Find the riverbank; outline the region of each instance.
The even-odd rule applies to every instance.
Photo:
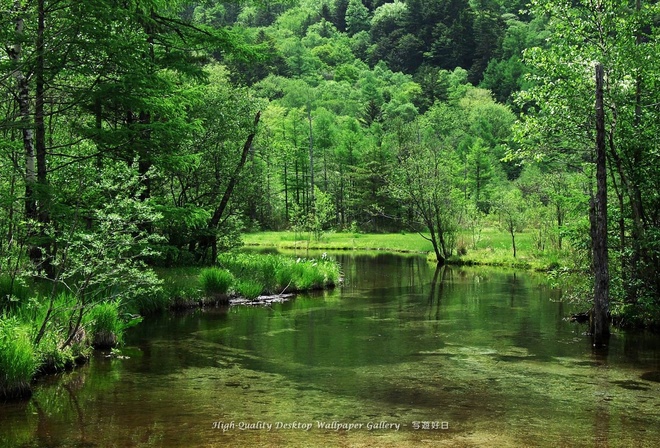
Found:
[[[94,301],[88,302],[69,291],[53,293],[52,297],[40,295],[38,287],[28,288],[23,285],[21,293],[31,290],[33,294],[22,294],[22,300],[11,291],[0,291],[3,297],[13,298],[11,307],[0,308],[0,401],[27,398],[32,394],[31,383],[41,375],[63,371],[86,362],[94,349],[106,350],[121,346],[125,330],[141,321],[143,316],[170,310],[232,304],[268,304],[292,297],[293,293],[333,287],[341,281],[340,267],[336,261],[324,258],[318,260],[287,256],[233,253],[219,255],[216,266],[208,267],[181,268],[179,275],[170,275],[174,270],[160,271],[161,287],[123,300],[109,298],[105,290],[95,291]]]
[[[486,228],[477,237],[467,234],[460,234],[457,243],[456,254],[447,260],[447,264],[458,265],[478,265],[500,267],[511,267],[545,272],[562,268],[567,269],[572,265],[571,250],[539,250],[536,246],[534,233],[524,232],[516,234],[516,254],[514,258],[511,235],[493,228]],[[417,233],[375,234],[367,234],[355,232],[325,233],[318,241],[308,233],[286,232],[272,232],[244,233],[243,240],[246,246],[271,247],[282,249],[307,250],[346,250],[379,251],[398,253],[414,253],[427,254],[427,260],[432,263],[436,262],[432,244]]]
[[[30,403],[5,404],[0,415],[0,446],[43,446],[46,439],[52,446],[80,447],[81,442],[101,447],[147,445],[174,447],[209,446],[235,447],[258,446],[368,446],[389,447],[562,446],[591,447],[594,440],[616,440],[619,446],[651,446],[660,436],[657,413],[659,337],[647,334],[615,332],[607,354],[593,355],[585,328],[562,318],[575,311],[573,304],[562,302],[560,292],[546,287],[541,275],[505,269],[443,267],[436,276],[436,267],[420,257],[343,251],[329,254],[341,263],[346,286],[319,295],[300,295],[293,301],[264,308],[236,307],[153,316],[128,332],[120,356],[94,355],[87,367],[40,382]],[[594,408],[599,406],[611,416],[608,424],[594,425]],[[400,429],[366,429],[370,422],[400,423]],[[363,424],[363,428],[337,429],[341,424]],[[309,431],[293,427],[292,423],[313,424]],[[272,430],[247,428],[271,424]],[[317,422],[332,424],[336,429],[320,427]]]

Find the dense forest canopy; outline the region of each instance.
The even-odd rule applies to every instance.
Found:
[[[628,322],[659,322],[660,216],[658,174],[660,94],[658,35],[660,8],[656,2],[611,0],[535,1],[528,5],[516,0],[370,0],[199,2],[148,0],[89,2],[81,0],[3,0],[0,4],[0,96],[0,268],[11,279],[32,274],[77,286],[78,294],[90,293],[95,285],[121,285],[129,290],[153,285],[142,265],[210,263],[218,252],[240,244],[240,231],[294,229],[316,233],[347,230],[371,232],[420,231],[433,242],[436,258],[441,262],[470,249],[470,235],[487,226],[497,226],[510,234],[515,255],[515,235],[522,231],[533,232],[535,249],[575,260],[574,268],[591,273],[589,218],[595,192],[595,153],[594,66],[598,61],[605,69],[604,103],[609,199],[609,253],[614,314]],[[0,308],[10,308],[14,299],[0,297]]]

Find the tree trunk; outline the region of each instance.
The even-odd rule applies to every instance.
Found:
[[[510,233],[512,238],[513,256],[515,259],[517,256],[517,250],[515,240],[515,230],[512,226],[510,229]]]
[[[287,167],[288,163],[289,162],[285,161],[284,166],[284,183],[285,205],[285,219],[288,225],[289,221],[289,205],[288,180],[288,176]]]
[[[16,68],[13,73],[16,83],[20,122],[25,160],[25,197],[24,202],[26,222],[31,230],[32,224],[38,221],[37,193],[38,189],[37,167],[34,134],[31,116],[30,101],[29,80],[21,66],[21,62],[23,50],[21,41],[24,36],[24,26],[23,9],[20,1],[15,1],[14,8],[16,14],[15,29],[17,40],[10,50],[9,55]],[[31,259],[37,265],[42,257],[38,247],[32,246],[28,251]],[[34,231],[28,231],[28,238],[34,236]]]
[[[217,232],[220,220],[228,204],[234,189],[239,179],[242,169],[246,162],[249,151],[252,145],[252,142],[256,134],[257,126],[260,119],[260,112],[257,112],[254,121],[254,125],[253,132],[249,134],[243,147],[241,157],[233,175],[230,179],[223,196],[210,221],[208,227],[211,239],[210,243],[212,250],[212,261],[217,260]]]
[[[311,106],[308,102],[307,108],[309,128],[309,151],[310,173],[310,194],[309,199],[308,210],[311,210],[311,213],[315,215],[316,211],[315,208],[314,187],[315,183],[314,176],[314,162],[313,139],[313,132],[311,110]]]
[[[431,235],[431,240],[435,254],[438,266],[439,265],[444,265],[446,260],[440,248],[440,245],[434,229],[432,227],[430,230],[429,228]]]
[[[596,118],[596,195],[592,197],[590,211],[592,248],[593,258],[593,267],[595,279],[594,292],[594,309],[592,323],[592,334],[594,347],[601,347],[607,345],[609,338],[609,281],[607,235],[607,178],[605,128],[605,121],[603,83],[604,74],[602,65],[598,63],[595,68],[596,76],[596,102],[595,106]]]

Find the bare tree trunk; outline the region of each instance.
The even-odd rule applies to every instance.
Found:
[[[598,63],[595,68],[596,76],[596,102],[595,106],[596,118],[596,196],[592,197],[590,217],[594,276],[595,274],[594,297],[594,309],[592,323],[592,334],[594,347],[601,347],[607,345],[610,333],[609,326],[609,281],[607,235],[607,178],[605,122],[603,84],[604,73],[602,65]]]
[[[517,251],[515,239],[515,228],[514,226],[510,226],[510,228],[509,228],[512,239],[512,243],[513,255],[514,258],[517,258]]]

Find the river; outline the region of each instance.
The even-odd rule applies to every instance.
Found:
[[[546,286],[539,275],[509,270],[447,267],[437,270],[422,257],[384,254],[333,253],[342,264],[346,283],[334,290],[300,296],[288,302],[265,307],[213,308],[149,318],[129,331],[120,357],[96,353],[88,364],[76,370],[40,380],[30,401],[0,404],[0,447],[285,447],[403,447],[431,446],[464,447],[634,447],[656,446],[660,438],[660,336],[614,331],[608,353],[592,354],[585,326],[567,321],[572,305],[562,302],[560,292]]]

